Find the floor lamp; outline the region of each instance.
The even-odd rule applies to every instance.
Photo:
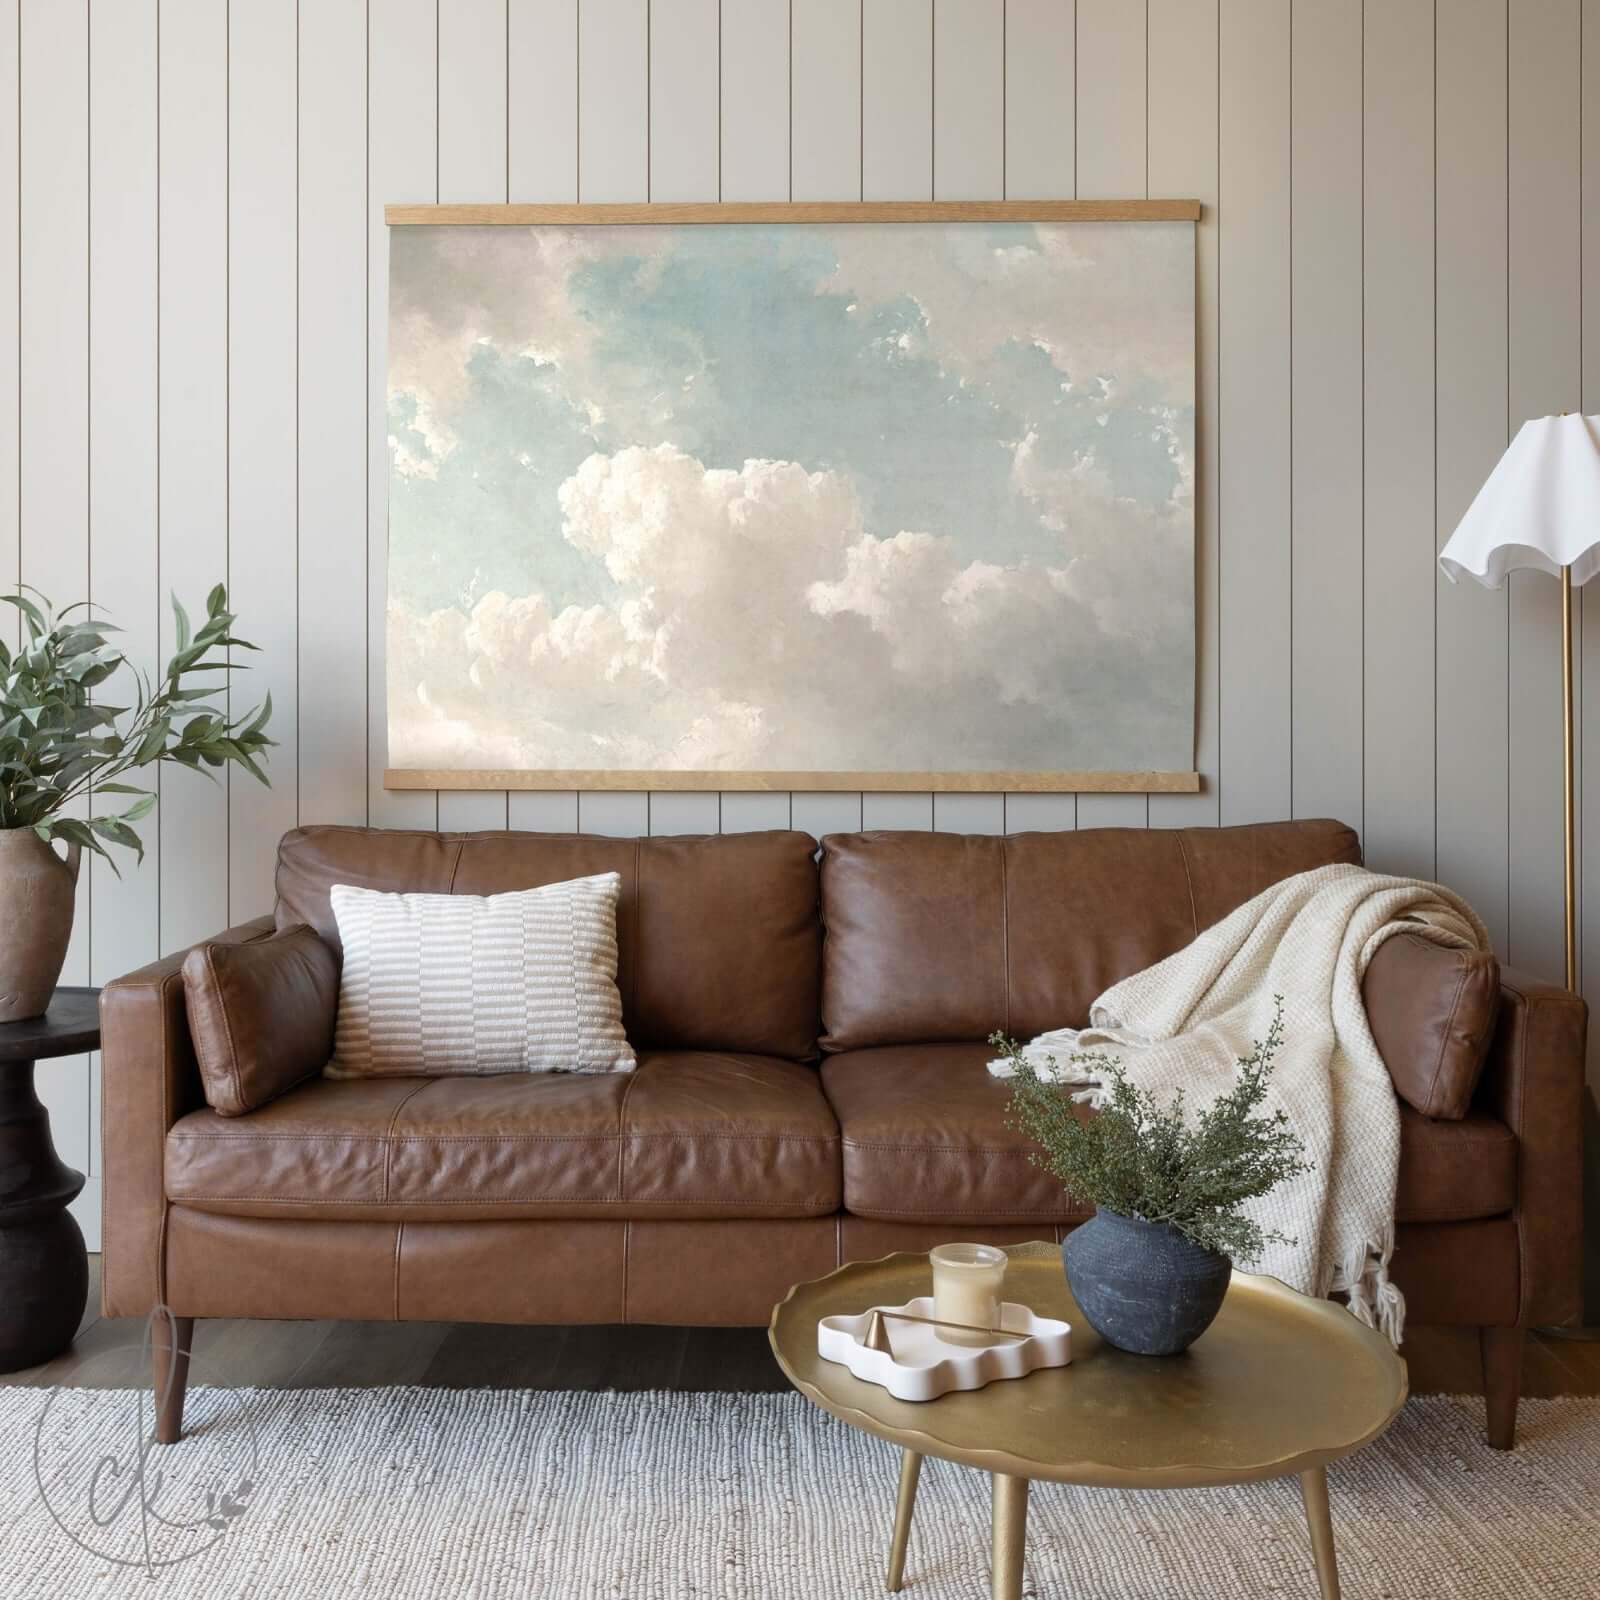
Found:
[[[1532,569],[1557,577],[1561,583],[1563,724],[1565,984],[1577,992],[1575,819],[1572,660],[1572,589],[1600,572],[1600,418],[1568,413],[1525,421],[1439,555],[1440,565],[1452,582],[1465,573],[1491,589],[1501,587],[1511,570]],[[1584,1330],[1551,1329],[1546,1331],[1581,1337],[1597,1337],[1593,1328]]]

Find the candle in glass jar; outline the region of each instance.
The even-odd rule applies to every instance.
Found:
[[[1000,1325],[1001,1290],[1008,1257],[998,1247],[982,1244],[956,1243],[937,1246],[930,1254],[933,1276],[934,1318],[984,1328]],[[979,1347],[992,1342],[987,1335],[940,1327],[936,1334],[942,1342]]]

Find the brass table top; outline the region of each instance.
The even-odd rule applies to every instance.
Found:
[[[1167,1488],[1238,1483],[1306,1471],[1359,1449],[1387,1428],[1407,1397],[1406,1367],[1385,1338],[1331,1302],[1311,1300],[1272,1278],[1235,1272],[1221,1312],[1207,1333],[1183,1355],[1158,1359],[1128,1354],[1105,1345],[1083,1319],[1067,1287],[1058,1245],[1035,1243],[1011,1246],[1003,1297],[1072,1323],[1073,1363],[925,1402],[903,1402],[817,1354],[817,1322],[825,1315],[856,1313],[932,1292],[928,1256],[905,1253],[847,1266],[817,1281],[797,1285],[772,1314],[768,1337],[780,1367],[801,1392],[834,1417],[907,1449],[1005,1475],[1099,1486]]]

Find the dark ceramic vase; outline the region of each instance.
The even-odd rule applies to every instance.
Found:
[[[1062,1246],[1066,1277],[1077,1304],[1090,1325],[1108,1343],[1124,1351],[1144,1355],[1169,1355],[1181,1352],[1202,1335],[1220,1310],[1232,1271],[1230,1259],[1198,1246],[1169,1224],[1155,1224],[1099,1208],[1092,1220],[1073,1231]]]

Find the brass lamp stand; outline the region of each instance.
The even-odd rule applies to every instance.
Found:
[[[1465,575],[1490,588],[1500,588],[1514,569],[1532,569],[1559,576],[1561,588],[1562,697],[1563,720],[1564,976],[1567,989],[1579,993],[1577,961],[1577,888],[1572,640],[1572,589],[1600,572],[1600,543],[1593,531],[1600,522],[1600,418],[1565,413],[1524,421],[1439,554],[1439,565],[1452,582]],[[1596,1329],[1547,1329],[1564,1337],[1595,1338]]]
[[[1565,985],[1573,993],[1579,992],[1576,950],[1576,880],[1574,734],[1572,657],[1572,585],[1570,564],[1563,564],[1560,570],[1561,589],[1564,795],[1564,887]]]

